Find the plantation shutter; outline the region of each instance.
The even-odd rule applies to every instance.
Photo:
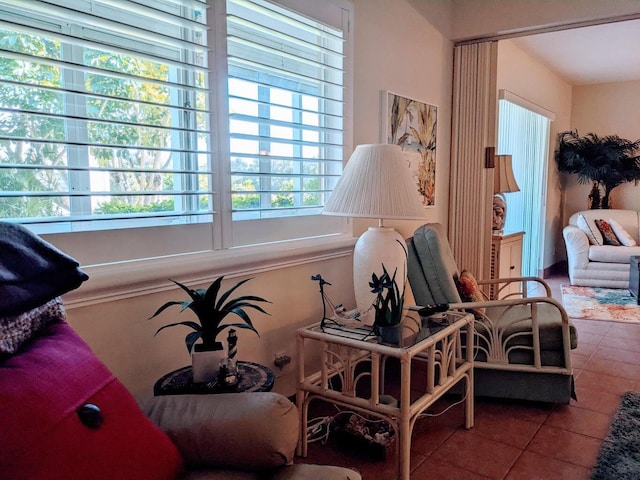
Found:
[[[211,169],[206,0],[0,0],[0,217],[43,227],[45,232],[67,231],[212,221]]]
[[[297,218],[299,231],[302,216],[317,215],[302,228],[306,235],[336,231],[336,218],[319,217],[325,202],[341,174],[344,154],[345,76],[345,29],[319,22],[270,2],[259,0],[227,0],[227,33],[231,194],[231,205],[235,246],[250,241],[251,231],[257,228],[251,221],[279,218],[278,227],[284,233],[287,229],[286,219]],[[258,230],[269,240],[280,240],[278,232],[268,233],[268,222]],[[333,8],[328,1],[324,9]]]

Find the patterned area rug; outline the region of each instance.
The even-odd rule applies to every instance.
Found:
[[[630,293],[628,289],[617,289],[570,286],[562,285],[562,303],[569,317],[587,319],[633,323],[640,323],[640,307],[635,299]]]
[[[593,470],[592,480],[636,480],[640,478],[640,393],[627,392],[622,398],[621,403],[612,422],[608,436],[603,441],[596,464]]]

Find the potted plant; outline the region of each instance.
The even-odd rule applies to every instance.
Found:
[[[585,137],[580,137],[577,131],[568,131],[559,133],[559,143],[555,156],[558,165],[559,171],[578,174],[578,183],[586,183],[593,182],[593,186],[589,195],[591,209],[601,208],[606,209],[611,208],[610,201],[610,195],[612,190],[619,185],[627,182],[640,180],[640,140],[632,141],[621,138],[616,135],[611,135],[600,137],[593,133],[588,133]]]
[[[383,274],[379,277],[373,272],[372,281],[368,283],[371,288],[371,292],[377,294],[373,306],[375,312],[374,321],[374,330],[383,342],[399,345],[402,337],[402,327],[401,323],[402,319],[404,299],[404,288],[401,292],[396,281],[397,268],[391,277],[382,263]]]
[[[170,301],[162,305],[150,318],[154,318],[168,308],[174,305],[178,305],[182,307],[181,311],[190,310],[195,314],[199,322],[185,321],[167,324],[159,328],[155,334],[167,328],[183,324],[193,330],[186,335],[185,340],[187,349],[192,356],[194,382],[211,381],[217,376],[220,360],[225,357],[223,344],[218,339],[218,335],[227,328],[238,328],[251,330],[259,336],[246,310],[250,308],[269,315],[263,308],[254,302],[270,302],[260,297],[248,295],[230,298],[232,293],[242,285],[252,279],[242,280],[221,295],[221,287],[224,276],[220,276],[206,289],[192,289],[174,280],[170,280],[190,295],[190,300],[182,301]],[[244,322],[236,323],[222,323],[230,313],[240,317]]]

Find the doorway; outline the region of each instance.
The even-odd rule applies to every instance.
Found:
[[[543,268],[546,207],[547,166],[548,162],[550,122],[553,116],[551,112],[542,112],[532,104],[508,92],[500,91],[498,122],[498,154],[512,154],[512,166],[514,175],[520,191],[505,194],[507,209],[507,214],[504,229],[505,233],[524,232],[522,258],[522,276],[541,276]]]

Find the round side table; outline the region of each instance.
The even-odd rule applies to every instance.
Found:
[[[264,392],[271,391],[275,377],[271,369],[261,364],[243,361],[237,361],[239,379],[238,384],[231,386],[220,384],[215,380],[211,382],[201,383],[193,382],[192,366],[186,366],[169,373],[160,378],[154,385],[154,396],[167,395],[196,394],[212,394],[242,392]]]

